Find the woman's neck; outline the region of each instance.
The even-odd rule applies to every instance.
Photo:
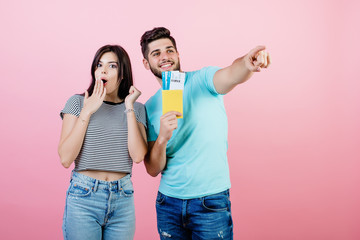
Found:
[[[104,101],[116,103],[119,103],[123,101],[123,99],[120,99],[117,95],[113,96],[115,95],[106,95],[104,99]]]

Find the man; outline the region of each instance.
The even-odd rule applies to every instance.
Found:
[[[183,93],[183,118],[177,118],[181,113],[173,111],[162,114],[162,98],[160,90],[146,102],[148,121],[148,131],[149,153],[144,163],[148,173],[154,177],[162,172],[162,176],[156,201],[158,230],[161,239],[233,239],[233,229],[229,196],[230,183],[229,170],[227,159],[227,118],[223,102],[223,96],[239,84],[244,82],[250,78],[254,72],[259,72],[261,68],[267,68],[270,63],[270,57],[263,46],[258,46],[242,57],[235,60],[232,65],[222,69],[215,67],[205,67],[200,70],[186,73],[185,83]],[[161,27],[145,32],[141,39],[144,66],[154,74],[158,82],[162,86],[162,71],[181,71],[180,62],[175,40],[168,29]]]

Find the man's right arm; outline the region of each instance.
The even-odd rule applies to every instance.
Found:
[[[144,161],[146,169],[149,175],[156,177],[159,173],[163,171],[166,165],[166,147],[168,142],[172,136],[173,130],[177,128],[177,116],[181,116],[181,113],[174,111],[166,113],[160,117],[160,129],[159,134],[157,140],[148,143],[148,153]]]
[[[144,161],[146,169],[149,175],[153,177],[155,177],[165,168],[166,164],[166,143],[158,141],[149,142],[148,145],[148,153]]]

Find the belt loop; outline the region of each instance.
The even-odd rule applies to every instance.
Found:
[[[94,192],[96,192],[98,188],[98,182],[100,181],[96,180],[95,179]]]
[[[70,179],[70,184],[72,182],[74,173],[74,169],[73,171],[72,169]]]
[[[118,191],[121,191],[121,179],[117,180],[118,184]]]

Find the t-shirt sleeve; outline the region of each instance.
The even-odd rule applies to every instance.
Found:
[[[68,101],[66,103],[64,108],[60,113],[60,117],[63,119],[64,114],[71,114],[77,116],[75,117],[79,117],[81,110],[81,102],[80,97],[79,95],[75,95],[71,97],[70,97]]]
[[[158,136],[156,133],[154,125],[151,123],[152,122],[148,120],[147,136],[147,141],[149,142],[156,141]]]
[[[135,102],[134,104],[135,114],[137,122],[141,123],[143,124],[146,129],[147,127],[146,117],[146,113],[145,106],[141,103]]]
[[[159,89],[154,96],[150,97],[148,100],[145,104],[146,111],[147,125],[147,141],[150,142],[156,141],[158,137],[158,133],[160,129],[160,118],[162,114],[162,103],[162,93],[161,89]]]
[[[220,67],[208,66],[210,67],[205,67],[200,70],[200,76],[202,80],[206,87],[212,94],[217,95],[219,94],[216,90],[214,85],[213,78],[216,72],[221,69]]]

